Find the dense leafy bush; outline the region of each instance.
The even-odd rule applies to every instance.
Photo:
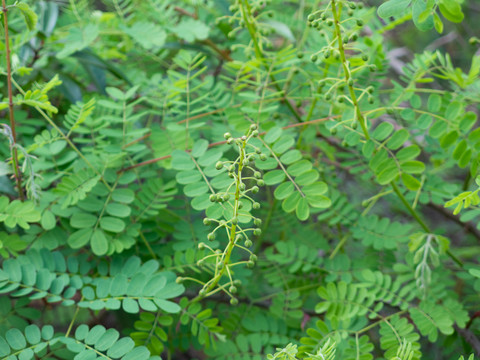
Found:
[[[366,3],[342,0],[301,1],[261,0],[111,0],[3,1],[1,41],[2,129],[0,180],[0,359],[310,359],[458,359],[480,351],[479,291],[480,219],[480,129],[477,122],[480,97],[478,39],[468,35],[478,29],[478,3],[473,0],[392,0]]]

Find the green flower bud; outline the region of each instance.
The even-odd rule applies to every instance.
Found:
[[[304,56],[303,52],[298,52],[297,54],[297,58],[302,59]]]
[[[363,26],[364,24],[363,20],[359,19],[358,18],[356,22],[357,26]]]
[[[257,185],[260,186],[264,186],[265,184],[264,180],[263,179],[259,179],[258,181],[257,179]]]
[[[177,277],[176,279],[176,283],[179,284],[183,283],[184,279],[181,277]]]
[[[227,140],[232,137],[231,133],[227,132],[224,134],[224,138]]]
[[[315,15],[313,14],[309,14],[307,18],[308,21],[311,22],[315,20]]]
[[[355,85],[354,84],[354,82],[353,78],[350,78],[348,81],[348,85],[351,86]]]
[[[198,244],[198,249],[201,250],[205,248],[205,243],[201,242]]]
[[[251,124],[250,126],[250,130],[253,130],[251,131],[256,130],[258,129],[258,126],[255,124]]]
[[[330,129],[330,133],[333,135],[336,135],[337,133],[337,128],[335,127]]]
[[[238,305],[238,299],[236,298],[231,298],[230,300],[230,304],[234,306]]]
[[[256,179],[260,179],[261,177],[261,173],[257,171],[254,172],[254,176]]]
[[[260,160],[263,161],[267,160],[267,155],[266,155],[262,153],[260,155]]]
[[[241,241],[243,239],[243,235],[241,234],[237,234],[235,240],[237,242]]]
[[[252,187],[251,191],[254,195],[255,194],[259,192],[259,188],[257,186],[253,186],[255,187]]]
[[[216,237],[216,235],[212,232],[213,233],[209,233],[207,237],[208,241],[214,241]]]
[[[338,101],[336,102],[343,103],[344,101],[344,97],[342,96],[338,96],[336,100]]]
[[[237,217],[233,217],[231,221],[233,225],[237,225],[238,223],[238,218]]]
[[[333,25],[333,21],[330,19],[326,21],[327,26],[332,26]]]
[[[237,286],[240,286],[242,284],[241,280],[237,279],[233,281],[233,284]]]
[[[238,204],[238,208],[241,209],[242,209],[244,205],[242,204],[244,203],[240,202]]]
[[[244,246],[248,248],[252,246],[253,243],[252,242],[250,239],[246,239],[244,243]]]
[[[258,258],[257,257],[255,254],[251,254],[250,259],[250,261],[252,261],[256,262]]]
[[[228,201],[230,199],[230,195],[227,193],[222,196],[223,201]]]
[[[252,261],[248,261],[247,263],[247,267],[249,268],[253,268],[255,264],[256,263]]]
[[[364,54],[362,57],[363,62],[364,61],[368,61],[369,58],[368,55]]]
[[[258,137],[259,136],[259,132],[256,130],[255,129],[252,133],[253,138],[254,137]]]
[[[316,54],[312,54],[310,58],[311,62],[316,62],[318,60],[318,56]]]
[[[208,218],[204,218],[203,220],[203,224],[209,226],[207,225],[211,225],[211,220]]]
[[[257,210],[260,209],[260,205],[261,207],[260,203],[256,202],[254,202],[252,206],[253,208],[253,209]]]
[[[217,170],[221,170],[223,167],[223,162],[219,161],[218,161],[215,166]]]
[[[216,194],[211,194],[209,197],[210,202],[216,202],[217,198]]]
[[[244,183],[240,183],[239,185],[239,189],[242,191],[244,191],[246,189],[246,185]]]
[[[262,222],[263,221],[259,218],[255,218],[257,219],[254,219],[254,224],[257,226],[261,226]]]
[[[260,228],[258,228],[253,231],[254,235],[259,236],[261,235],[262,231]]]

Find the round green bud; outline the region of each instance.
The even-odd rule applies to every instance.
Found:
[[[348,9],[347,14],[347,15],[351,17],[352,16],[354,15],[354,11],[350,9]]]
[[[329,51],[325,51],[324,54],[324,58],[327,59],[331,56],[331,52]]]
[[[394,114],[394,109],[390,108],[387,108],[386,112],[388,112],[386,113],[390,115]]]
[[[363,200],[365,201],[362,201],[362,207],[367,207],[369,203],[367,200]]]
[[[257,186],[253,186],[255,187],[252,187],[251,191],[254,195],[255,194],[259,192],[259,188]]]
[[[326,93],[324,97],[326,101],[330,101],[332,98],[332,97],[331,93]]]
[[[202,296],[206,294],[206,289],[203,288],[199,291],[199,295]]]
[[[231,133],[227,132],[224,134],[224,138],[227,140],[232,137]]]
[[[363,26],[364,24],[363,20],[359,19],[358,18],[356,22],[357,26]]]
[[[238,208],[241,209],[242,209],[244,205],[243,204],[241,201],[238,203]]]
[[[234,178],[235,176],[236,175],[232,172],[229,172],[228,175],[230,178]]]
[[[333,135],[336,135],[338,130],[336,129],[338,128],[334,127],[330,129],[330,133]]]
[[[230,293],[235,294],[237,292],[237,288],[236,287],[232,285],[232,286],[229,287],[229,291]]]
[[[237,279],[233,281],[233,284],[236,286],[240,286],[242,284],[241,280]]]
[[[368,55],[364,54],[363,56],[362,54],[362,60],[364,61],[368,61],[369,58]]]
[[[355,85],[354,84],[354,82],[353,78],[350,78],[348,81],[348,85],[351,86]]]
[[[324,12],[322,13],[321,14],[321,18],[324,22],[326,20],[327,16],[325,12]]]
[[[176,279],[176,283],[179,284],[183,283],[184,279],[181,277],[177,277]]]
[[[252,246],[253,243],[252,242],[250,239],[246,239],[244,243],[244,246],[248,248]]]
[[[251,254],[250,259],[252,261],[256,262],[258,258],[255,254]]]
[[[229,145],[233,143],[234,142],[234,138],[230,138],[227,140],[227,144],[229,144]]]
[[[254,173],[254,177],[257,179],[260,179],[261,177],[261,173],[259,171],[255,171]]]
[[[231,221],[233,225],[237,225],[238,223],[238,218],[237,217],[233,217]]]
[[[357,129],[358,125],[358,122],[356,121],[355,120],[352,124],[352,128],[355,129]]]
[[[259,134],[258,130],[254,130],[252,133],[253,138],[254,137],[258,137],[259,135]]]
[[[217,201],[217,197],[216,194],[211,194],[209,197],[210,202],[215,202]]]
[[[228,201],[230,199],[230,195],[227,193],[222,196],[223,201]]]
[[[308,21],[310,22],[314,21],[315,17],[315,15],[313,14],[309,14],[307,18]]]
[[[256,263],[252,261],[248,261],[246,265],[247,265],[248,268],[253,268],[255,264]]]
[[[244,191],[246,189],[246,185],[244,183],[240,183],[239,185],[239,189],[242,191]]]
[[[211,220],[208,218],[204,218],[203,220],[203,224],[209,226],[207,225],[211,225]]]
[[[343,103],[344,101],[344,97],[342,96],[338,96],[336,100],[338,101],[336,102]]]
[[[243,239],[243,235],[241,234],[237,234],[235,238],[236,243],[237,242],[242,240]]]
[[[218,161],[215,166],[217,170],[221,170],[223,167],[223,162],[219,161]]]
[[[343,41],[343,44],[348,44],[349,40],[347,37],[344,37],[342,41]]]
[[[375,64],[374,66],[373,64],[369,66],[369,70],[372,72],[375,72],[377,68]]]
[[[327,26],[332,26],[333,25],[333,21],[330,19],[329,18],[326,22]]]
[[[262,220],[258,218],[255,218],[254,220],[254,224],[257,226],[261,226],[262,222]]]
[[[207,236],[208,241],[214,241],[216,237],[217,236],[213,233],[209,233]]]
[[[260,187],[265,185],[265,183],[263,179],[259,179],[258,181],[257,179],[257,185],[260,186]]]
[[[249,159],[247,158],[246,158],[243,163],[244,166],[248,166],[250,163]]]
[[[310,59],[312,62],[316,62],[318,60],[318,56],[316,54],[312,54],[314,55],[311,55]]]
[[[374,102],[374,97],[370,96],[368,98],[368,102],[371,104],[375,103]]]
[[[255,148],[255,153],[259,155],[261,154],[261,149],[257,148]]]
[[[256,228],[253,232],[255,236],[260,236],[262,234],[262,230],[260,228]]]
[[[267,155],[263,153],[262,152],[259,156],[261,161],[263,161],[267,160]]]
[[[254,131],[252,130],[257,130],[258,128],[259,127],[255,124],[251,124],[250,127],[251,130]]]
[[[252,206],[253,208],[253,209],[257,210],[260,209],[260,205],[261,207],[260,203],[256,202],[254,202]]]
[[[356,4],[354,2],[350,2],[349,5],[350,9],[356,9]]]
[[[198,249],[201,250],[205,248],[205,243],[201,242],[198,244]]]
[[[298,52],[297,54],[297,58],[302,59],[304,56],[303,52]]]
[[[273,115],[274,120],[275,119],[279,119],[280,118],[280,114],[277,112],[276,111]]]
[[[238,299],[236,298],[231,298],[230,300],[230,304],[234,306],[238,305]]]

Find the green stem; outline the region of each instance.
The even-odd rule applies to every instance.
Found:
[[[7,15],[8,11],[5,0],[2,0],[2,6],[4,22],[5,40],[6,56],[7,74],[7,78],[8,100],[10,126],[12,135],[12,143],[11,147],[12,155],[12,160],[14,171],[14,175],[16,182],[20,200],[24,201],[25,197],[23,192],[21,174],[19,169],[18,152],[16,146],[16,124],[14,115],[14,111],[12,83],[11,57],[11,53],[9,41],[8,19]]]
[[[366,139],[371,139],[368,132],[365,118],[362,113],[359,107],[358,102],[353,86],[348,83],[351,78],[350,72],[346,58],[342,35],[340,27],[340,19],[341,3],[339,6],[339,10],[337,11],[336,0],[331,0],[333,17],[334,17],[335,30],[338,43],[338,48],[345,75],[346,84],[347,84],[352,102],[354,106],[356,115]]]
[[[264,67],[267,72],[269,70],[267,66],[266,61],[258,41],[256,37],[256,31],[254,23],[251,20],[252,15],[251,12],[251,8],[248,0],[241,0],[240,3],[242,6],[242,11],[243,18],[250,36],[253,43],[255,54],[257,58],[261,63]],[[281,101],[290,111],[295,118],[297,122],[303,122],[300,116],[286,97],[286,92]],[[277,91],[282,91],[280,85],[278,84],[274,75],[270,73],[269,77],[270,77],[272,83],[275,87]]]
[[[65,335],[65,337],[69,337],[69,336],[74,324],[79,312],[80,308],[81,307],[77,306],[76,310],[72,319],[68,327],[67,331]],[[79,301],[83,301],[83,296],[82,299]]]

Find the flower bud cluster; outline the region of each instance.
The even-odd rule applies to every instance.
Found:
[[[245,210],[247,204],[251,202],[251,208],[256,210],[261,207],[260,203],[254,200],[251,195],[256,194],[260,191],[260,187],[265,184],[262,178],[262,173],[253,167],[257,159],[266,161],[267,157],[260,149],[248,141],[259,136],[258,125],[252,124],[245,135],[237,138],[228,132],[224,134],[225,141],[236,148],[239,154],[235,161],[218,161],[215,166],[217,170],[226,170],[232,181],[226,189],[210,195],[209,200],[214,203],[218,203],[226,209],[222,214],[231,214],[230,218],[217,219],[206,217],[203,221],[204,225],[213,228],[206,237],[209,242],[221,239],[220,234],[227,233],[228,243],[224,249],[215,249],[203,242],[198,243],[198,249],[209,249],[211,253],[196,263],[201,266],[207,259],[214,260],[216,269],[214,278],[204,284],[199,296],[207,296],[218,287],[229,295],[233,304],[239,301],[233,296],[237,291],[238,282],[232,279],[230,268],[240,264],[245,264],[249,268],[254,266],[257,258],[250,249],[253,245],[251,235],[260,236],[262,232],[261,227],[262,223],[261,219],[255,217]],[[232,263],[231,258],[232,251],[236,248],[241,248],[249,254],[248,260],[237,263]],[[230,281],[225,285],[219,286],[220,279],[228,275]]]

